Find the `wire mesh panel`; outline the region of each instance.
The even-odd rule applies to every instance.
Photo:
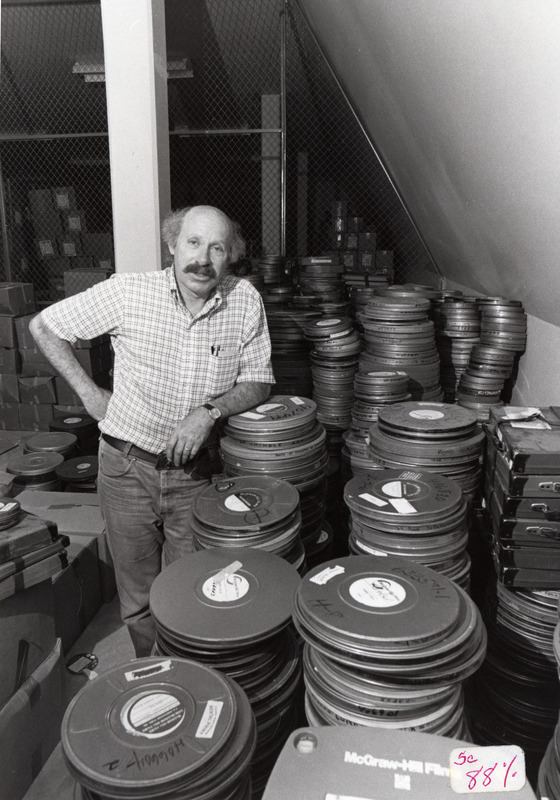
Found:
[[[228,2],[221,0],[166,0],[166,24],[168,56],[187,55],[192,59],[193,77],[188,81],[169,82],[170,146],[172,207],[178,207],[195,203],[206,203],[219,206],[239,222],[248,246],[248,255],[259,256],[262,251],[279,252],[280,240],[279,198],[280,194],[280,12],[284,5],[278,0]]]
[[[396,281],[440,282],[408,217],[326,65],[294,0],[165,0],[168,63],[188,59],[189,69],[170,74],[168,85],[172,207],[205,202],[219,206],[239,222],[248,245],[248,256],[279,254],[285,241],[286,256],[312,254],[348,246],[332,236],[332,203],[343,202],[349,215],[377,234],[377,248],[393,255]],[[0,143],[2,221],[4,238],[2,278],[34,282],[38,301],[48,303],[64,295],[64,274],[74,269],[113,269],[111,196],[100,3],[94,0],[70,0],[46,3],[5,0],[2,5],[2,61]],[[285,188],[287,201],[284,215],[281,124],[283,107],[286,111]]]
[[[287,191],[286,220],[286,255],[293,256],[330,251],[340,245],[332,237],[332,202],[343,200],[350,216],[360,218],[365,229],[376,231],[378,249],[392,253],[395,279],[439,284],[439,279],[414,228],[330,72],[295,2],[280,0],[205,0],[166,0],[168,52],[192,56],[193,80],[169,85],[172,205],[176,207],[197,202],[217,204],[240,222],[251,256],[281,252],[281,106],[284,87],[287,117],[286,139]],[[285,28],[286,83],[281,84],[282,24]]]
[[[3,278],[34,283],[37,302],[46,304],[66,295],[65,283],[80,284],[80,271],[95,269],[109,273],[113,268],[112,222],[105,84],[99,75],[103,59],[100,2],[45,3],[4,2],[2,8],[2,79],[0,87],[1,122],[0,127],[0,155],[4,220]]]
[[[394,278],[397,282],[415,281],[439,285],[439,278],[421,242],[397,195],[339,88],[309,30],[296,2],[290,2],[288,6],[289,26],[287,68],[289,167],[289,244],[291,252],[301,252],[304,246],[309,253],[332,249],[355,251],[355,228],[376,232],[376,250],[389,252],[393,254]],[[347,212],[347,221],[354,220],[346,236],[332,236],[342,231],[333,230],[333,204],[341,200]],[[297,213],[298,197],[304,186],[307,194],[307,229],[302,231]]]

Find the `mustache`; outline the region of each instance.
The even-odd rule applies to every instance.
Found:
[[[217,274],[215,270],[211,264],[201,264],[198,262],[193,262],[184,266],[182,271],[185,275],[191,273],[199,275],[210,278],[216,278]]]

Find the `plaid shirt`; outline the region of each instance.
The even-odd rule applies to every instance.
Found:
[[[86,291],[56,303],[42,311],[42,320],[55,335],[74,344],[77,339],[90,339],[107,332],[111,335],[114,351],[114,391],[105,417],[98,426],[102,432],[130,442],[153,453],[161,452],[178,421],[205,402],[222,395],[239,382],[275,383],[270,361],[270,342],[263,303],[259,294],[249,282],[229,275],[224,276],[201,310],[194,318],[182,302],[175,278],[174,268],[161,271],[118,274]]]

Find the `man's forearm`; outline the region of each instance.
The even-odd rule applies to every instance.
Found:
[[[240,382],[227,392],[221,396],[211,400],[212,404],[216,406],[222,413],[223,418],[234,414],[242,412],[265,401],[268,397],[272,388],[269,383],[249,382]]]

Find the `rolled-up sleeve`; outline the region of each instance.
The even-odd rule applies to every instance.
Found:
[[[79,339],[92,339],[105,333],[117,333],[122,321],[122,316],[124,305],[124,282],[117,275],[112,277],[83,292],[58,302],[48,307],[41,312],[41,320],[56,336],[73,344]]]
[[[271,362],[271,345],[264,306],[261,298],[257,295],[247,315],[246,325],[244,329],[243,342],[238,375],[236,382],[257,382],[273,384],[275,380]]]

